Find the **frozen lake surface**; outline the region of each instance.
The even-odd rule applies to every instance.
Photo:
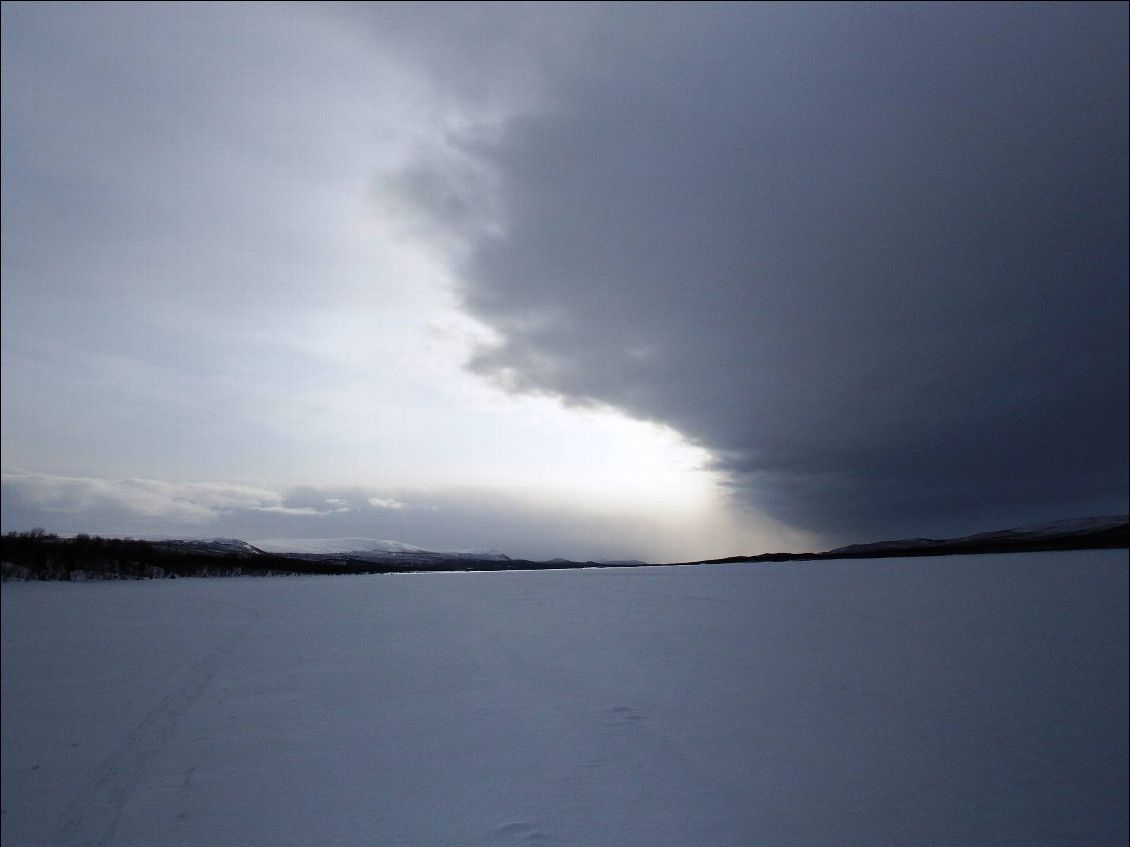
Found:
[[[4,845],[195,845],[673,845],[1122,845],[1127,836],[1127,552],[1100,551],[859,561],[507,573],[11,584],[2,587],[2,838]]]

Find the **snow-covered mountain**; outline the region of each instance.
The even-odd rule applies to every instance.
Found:
[[[177,538],[166,536],[152,536],[142,539],[161,547],[186,553],[209,554],[219,556],[237,555],[241,557],[270,556],[317,561],[367,562],[378,564],[411,565],[442,565],[446,563],[494,561],[499,562],[511,561],[510,557],[495,549],[476,549],[449,551],[434,551],[419,546],[393,540],[355,537],[322,539],[269,539],[250,542],[226,538]]]
[[[183,551],[220,555],[259,555],[265,551],[245,541],[231,538],[174,538],[161,536],[142,538],[157,545]]]
[[[313,539],[270,539],[253,541],[252,544],[265,552],[283,554],[289,553],[310,555],[325,554],[331,555],[367,552],[403,553],[412,552],[429,552],[424,548],[394,540],[367,538],[349,537],[345,538]]]
[[[969,540],[994,537],[1023,538],[1063,537],[1091,534],[1127,526],[1130,521],[1130,516],[1120,515],[1067,519],[993,532],[980,533],[965,538]]]
[[[870,553],[887,553],[991,547],[1061,542],[1065,545],[1086,540],[1119,534],[1125,535],[1130,524],[1130,517],[1123,515],[1068,519],[947,539],[916,538],[850,545],[829,551],[823,555],[841,554],[858,555]]]
[[[184,553],[248,560],[261,559],[257,566],[248,561],[243,566],[287,569],[286,559],[313,564],[319,573],[366,571],[368,564],[394,570],[493,570],[522,568],[629,567],[645,564],[637,560],[604,560],[580,562],[555,558],[538,563],[512,559],[497,549],[433,550],[396,540],[356,537],[320,539],[267,539],[248,542],[230,538],[173,538],[152,536],[144,540],[157,547]],[[772,553],[707,560],[714,563],[886,557],[1127,547],[1130,521],[1126,515],[1060,520],[948,539],[912,538],[850,545],[819,553]]]
[[[332,539],[270,539],[253,541],[253,546],[265,552],[283,555],[324,558],[339,557],[361,561],[417,564],[453,560],[488,561],[509,561],[510,557],[495,549],[482,549],[447,551],[436,551],[394,540],[366,538],[336,538]]]

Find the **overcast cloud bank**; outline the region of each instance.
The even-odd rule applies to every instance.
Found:
[[[399,520],[419,544],[465,526],[417,505],[438,497],[525,527],[530,489],[544,514],[619,515],[639,525],[692,525],[704,556],[726,537],[745,550],[791,549],[787,539],[819,535],[825,545],[904,535],[952,535],[1064,517],[1127,512],[1127,7],[1123,4],[690,4],[64,5],[5,3],[3,15],[3,439],[5,468],[29,472],[5,520],[38,521],[28,502],[58,514],[117,514],[91,531],[145,521],[219,526],[236,512],[254,522],[294,520],[263,535],[366,535],[390,532],[344,525],[361,513]],[[546,519],[577,537],[565,550],[557,529],[530,546],[579,557],[597,529]],[[452,545],[506,547],[505,538],[458,539]],[[711,490],[719,479],[733,496],[723,505]]]
[[[798,525],[829,532],[938,531],[1001,521],[1125,509],[1127,486],[1127,11],[1121,5],[695,5],[598,6],[574,10],[586,27],[573,63],[564,62],[550,35],[546,59],[514,57],[544,87],[538,108],[519,108],[494,139],[475,131],[450,137],[459,155],[425,157],[391,183],[463,247],[453,253],[467,310],[499,333],[498,342],[480,348],[470,367],[514,392],[550,392],[574,402],[597,402],[670,425],[709,450],[748,503]],[[479,33],[488,55],[523,17],[492,8],[501,23],[496,35]],[[457,51],[447,61],[489,87],[494,69],[460,64]],[[475,182],[468,161],[490,176]],[[436,73],[441,82],[455,73],[444,64]]]

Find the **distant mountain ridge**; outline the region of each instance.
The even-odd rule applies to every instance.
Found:
[[[182,539],[163,537],[159,538],[141,539],[160,547],[177,550],[220,555],[235,554],[255,555],[267,552],[244,541],[232,538],[216,538]]]
[[[551,570],[602,567],[640,567],[650,563],[633,560],[574,561],[563,559],[540,561],[513,559],[497,550],[433,551],[401,542],[378,539],[277,539],[251,543],[231,538],[188,538],[116,539],[85,535],[62,537],[38,530],[0,535],[2,579],[31,580],[145,579],[184,576],[323,575],[464,571]],[[774,553],[675,563],[669,565],[777,562],[1091,549],[1130,548],[1130,517],[1123,515],[1063,520],[948,539],[914,538],[850,545],[819,553]]]
[[[335,558],[344,558],[354,561],[425,564],[450,560],[457,561],[510,561],[510,557],[495,549],[444,551],[435,551],[402,542],[383,539],[361,538],[337,538],[333,539],[275,539],[254,541],[253,546],[265,552],[317,561]]]
[[[1110,536],[1117,538],[1120,534],[1125,537],[1130,517],[1123,515],[1070,519],[982,533],[950,539],[918,538],[850,545],[832,550],[828,554],[855,554],[865,552],[890,551],[919,551],[984,546],[1030,545],[1045,542],[1063,543],[1091,539],[1100,540]]]
[[[946,555],[982,553],[1030,552],[1075,549],[1130,548],[1130,516],[1119,515],[1068,519],[981,533],[949,539],[914,538],[855,544],[819,553],[783,554],[763,554],[752,556],[737,556],[705,561],[711,563],[750,561],[775,561]]]
[[[1130,515],[1116,515],[1066,519],[946,539],[924,538],[897,539],[855,544],[815,553],[773,553],[700,560],[709,563],[749,561],[772,561],[936,555],[981,552],[1029,551],[1095,547],[1130,547]],[[490,570],[510,561],[519,567],[527,561],[515,560],[497,549],[450,551],[437,551],[394,540],[352,537],[323,539],[280,539],[258,540],[250,543],[235,539],[162,540],[162,545],[200,552],[264,554],[331,565],[369,563],[404,567],[415,566],[441,570],[446,563],[458,570],[479,563],[499,563]],[[579,562],[561,557],[535,563],[549,567],[608,566],[641,566],[649,563],[638,560],[602,560]]]

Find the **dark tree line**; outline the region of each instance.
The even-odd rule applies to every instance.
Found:
[[[4,579],[84,581],[94,579],[143,579],[187,577],[403,573],[426,571],[485,571],[565,568],[591,566],[596,563],[544,563],[519,560],[450,560],[432,564],[410,563],[401,564],[368,562],[341,556],[306,557],[269,554],[261,551],[207,551],[179,549],[172,543],[82,535],[64,538],[37,528],[26,532],[10,532],[0,536],[0,554]]]
[[[204,576],[353,573],[372,572],[375,568],[359,568],[347,570],[320,562],[310,562],[266,554],[236,553],[212,553],[176,550],[156,542],[85,535],[62,537],[40,530],[12,532],[0,536],[0,554],[4,579],[54,580],[141,579]]]
[[[548,570],[594,567],[634,567],[644,563],[608,563],[556,561],[439,559],[428,563],[371,562],[347,556],[311,556],[271,554],[252,548],[242,550],[200,549],[189,542],[161,542],[91,536],[61,537],[39,529],[0,535],[0,559],[3,579],[40,580],[140,579],[213,576],[326,575],[458,571]],[[915,546],[895,550],[880,545],[863,545],[821,553],[766,554],[707,560],[715,563],[736,562],[750,563],[886,557],[917,557],[975,553],[1024,552],[1081,549],[1124,548],[1130,545],[1130,533],[1125,518],[1114,523],[1082,531],[1074,530],[1058,535],[1013,536],[1006,532],[996,537],[975,536],[948,540],[922,540]]]

